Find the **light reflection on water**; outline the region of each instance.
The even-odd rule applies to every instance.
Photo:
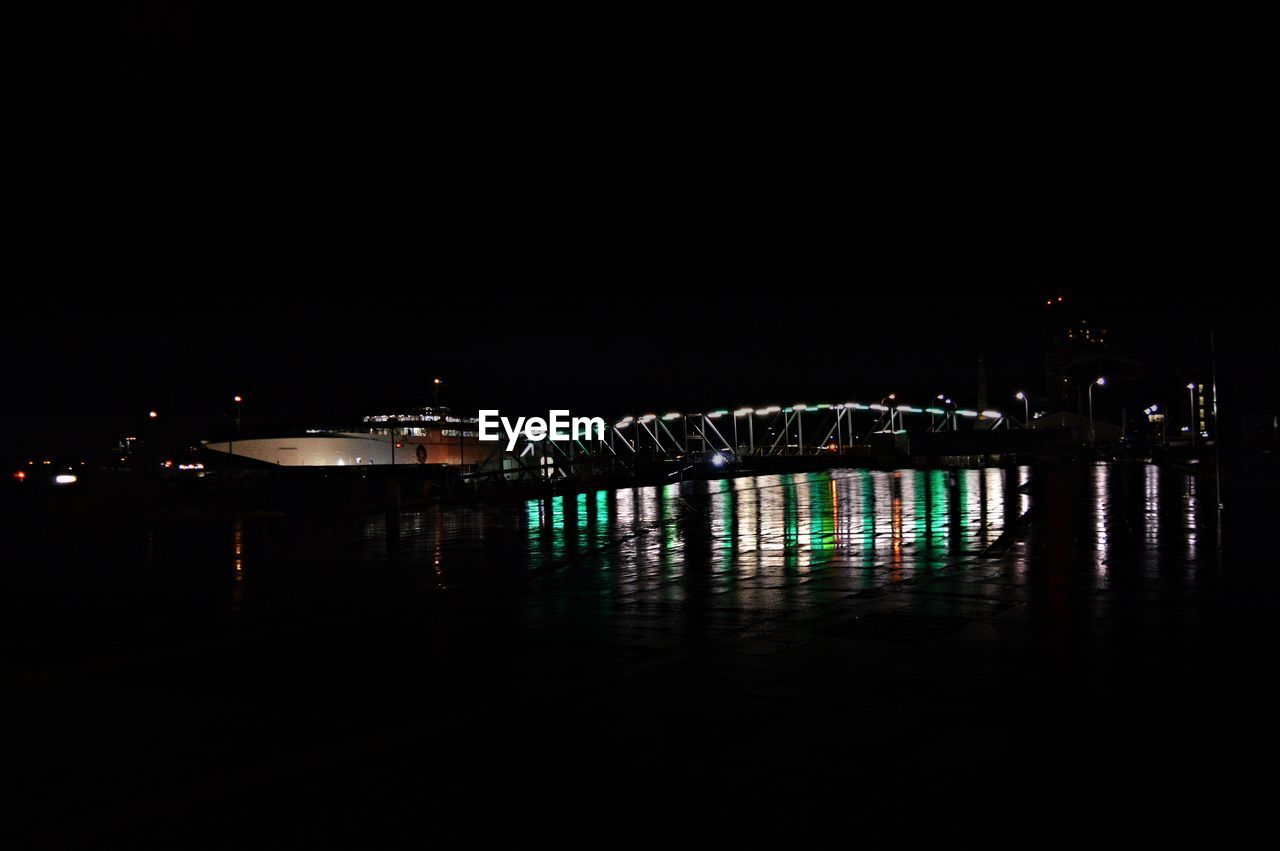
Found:
[[[1193,562],[1198,558],[1197,495],[1197,480],[1189,475],[1186,479],[1186,492],[1184,516],[1188,532],[1185,537],[1186,543],[1186,549],[1185,556],[1188,562]]]
[[[581,558],[608,543],[615,553],[599,558],[599,568],[665,576],[687,569],[695,556],[700,569],[749,575],[776,570],[805,573],[837,561],[842,565],[867,568],[883,566],[895,571],[934,568],[962,556],[976,554],[999,539],[1009,521],[1025,512],[1029,498],[1015,490],[1029,479],[1028,468],[933,471],[907,470],[888,472],[860,470],[762,476],[637,488],[528,501],[524,507],[531,567]]]
[[[1097,463],[1092,469],[1093,479],[1093,500],[1095,552],[1095,570],[1100,574],[1106,574],[1109,542],[1108,529],[1108,513],[1110,505],[1107,495],[1109,466]]]
[[[1019,583],[1033,553],[1042,569],[1059,572],[1076,557],[1100,585],[1111,585],[1116,561],[1139,555],[1144,569],[1187,571],[1198,561],[1201,512],[1194,480],[1153,466],[1096,465],[1073,471],[1041,472],[1051,505],[1016,542],[1000,538],[1033,507],[1030,467],[955,470],[839,471],[768,475],[571,494],[513,503],[441,505],[403,513],[399,542],[389,543],[383,516],[356,518],[318,534],[256,533],[238,521],[231,538],[232,574],[260,577],[280,563],[282,550],[296,567],[292,581],[344,574],[360,582],[372,565],[388,568],[376,581],[442,590],[469,584],[517,584],[547,577],[554,583],[608,580],[590,593],[609,594],[624,586],[673,599],[686,592],[689,577],[710,588],[789,587],[798,582],[842,582],[855,590],[915,577],[975,558],[999,542],[1000,553],[1013,544],[1008,580]],[[256,554],[254,547],[281,541],[275,554]]]
[[[851,595],[872,597],[897,580],[946,585],[990,583],[999,597],[1023,588],[1047,620],[1066,625],[1078,600],[1106,609],[1116,591],[1189,588],[1218,556],[1216,503],[1209,482],[1150,465],[1121,464],[1048,466],[1032,469],[841,471],[747,477],[482,504],[440,504],[402,513],[399,542],[389,539],[383,515],[144,519],[135,523],[37,522],[9,539],[9,563],[30,568],[9,572],[34,601],[9,623],[10,635],[61,633],[71,624],[90,637],[102,630],[144,629],[157,620],[194,634],[225,616],[263,621],[420,607],[418,592],[432,593],[465,586],[546,589],[557,613],[585,600],[602,602],[579,610],[606,612],[625,595],[633,608],[703,599],[697,610],[762,608],[795,612]],[[70,589],[93,589],[79,598],[98,602],[74,609],[61,605]],[[477,595],[468,600],[523,600],[516,595]],[[1025,528],[1017,521],[1030,509],[1032,522]],[[1015,524],[1020,534],[1001,538]]]

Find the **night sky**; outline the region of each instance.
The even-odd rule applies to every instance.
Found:
[[[1197,85],[1141,97],[1110,84],[1103,57],[1034,78],[973,57],[966,75],[858,56],[858,73],[835,73],[821,50],[763,67],[701,48],[653,57],[611,43],[573,61],[551,49],[506,64],[452,42],[477,34],[426,21],[414,53],[384,24],[349,15],[267,21],[204,3],[122,3],[69,70],[70,100],[47,99],[12,237],[28,262],[6,298],[4,455],[108,446],[157,408],[168,437],[187,442],[226,432],[233,394],[244,394],[246,430],[347,424],[366,412],[430,402],[432,376],[445,378],[444,403],[539,413],[553,406],[604,414],[876,398],[892,390],[916,402],[941,391],[976,404],[976,358],[984,355],[993,406],[1017,388],[1043,388],[1044,297],[1070,292],[1070,309],[1110,324],[1114,349],[1162,372],[1206,365],[1208,325],[1220,327],[1251,409],[1262,410],[1275,385],[1275,351],[1264,314],[1246,296],[1249,271],[1240,251],[1258,227],[1228,218],[1218,193],[1237,165],[1221,159],[1211,180],[1191,167],[1207,152],[1182,119],[1203,93]]]

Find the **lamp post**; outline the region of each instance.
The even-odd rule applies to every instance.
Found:
[[[941,407],[943,411],[943,419],[942,430],[945,430],[949,424],[953,431],[958,430],[956,425],[954,412],[956,408],[955,404],[952,399],[944,394],[937,394],[936,400],[942,403]]]
[[[889,428],[890,432],[894,432],[894,420],[895,410],[891,405],[889,408]],[[888,402],[896,400],[896,393],[890,393],[881,400],[879,404],[884,405]]]
[[[1024,402],[1024,428],[1029,428],[1030,419],[1029,412],[1029,401],[1025,393],[1019,390],[1015,395],[1015,398]]]
[[[1105,377],[1099,377],[1089,385],[1088,394],[1089,420],[1089,443],[1092,448],[1095,443],[1095,436],[1093,410],[1092,399],[1092,394],[1094,386],[1105,386],[1106,382]]]
[[[442,379],[438,377],[433,379],[433,393],[434,405],[437,409],[439,405],[440,388],[442,384]]]
[[[232,398],[235,405],[235,438],[239,438],[241,433],[241,417],[243,397],[237,394]],[[228,454],[233,454],[234,444],[234,439],[229,442],[229,450]]]
[[[1190,406],[1189,410],[1190,416],[1190,427],[1191,443],[1192,447],[1196,447],[1196,434],[1197,428],[1195,410],[1195,392],[1196,384],[1193,382],[1186,385],[1189,392],[1189,400]]]
[[[155,447],[158,442],[157,437],[157,429],[156,425],[158,418],[158,412],[153,409],[148,411],[145,427],[145,432],[144,445],[148,454],[152,453],[156,451]],[[153,463],[155,458],[151,458],[147,463]]]
[[[797,425],[798,435],[798,447],[797,454],[804,454],[803,435],[803,431],[801,415],[807,408],[806,403],[795,403],[792,407],[795,413],[795,420]]]

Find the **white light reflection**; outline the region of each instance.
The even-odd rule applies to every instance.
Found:
[[[797,476],[796,487],[797,516],[796,533],[794,543],[797,568],[808,568],[812,563],[812,551],[809,545],[812,539],[813,519],[811,509],[811,489],[814,483],[808,475]]]
[[[872,486],[873,507],[868,514],[872,526],[867,530],[868,540],[867,550],[870,557],[876,560],[880,558],[882,551],[892,553],[893,515],[894,499],[891,476],[886,474],[878,474],[873,477]],[[883,531],[886,527],[889,531],[887,537]]]
[[[1003,533],[1004,485],[1005,470],[997,467],[990,467],[983,472],[985,489],[984,517],[983,530],[984,535],[983,546],[989,546]]]
[[[1108,549],[1109,541],[1107,527],[1107,522],[1110,505],[1107,490],[1107,479],[1109,468],[1101,463],[1094,466],[1095,556],[1096,560],[1095,569],[1099,575],[1105,575],[1107,571]]]
[[[1020,517],[1030,510],[1031,504],[1031,498],[1029,494],[1019,489],[1018,506],[1018,512]],[[1016,468],[1017,486],[1020,489],[1030,481],[1030,466],[1020,466]]]
[[[1160,529],[1160,506],[1159,502],[1160,484],[1160,468],[1154,464],[1147,464],[1144,473],[1144,541],[1145,549],[1149,552],[1155,552],[1158,548]]]
[[[1197,479],[1193,474],[1186,476],[1187,487],[1185,498],[1186,558],[1192,567],[1196,561],[1198,556],[1197,501]]]

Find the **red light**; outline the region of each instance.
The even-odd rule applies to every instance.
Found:
[[[15,479],[19,481],[24,481],[26,477],[26,472],[20,470],[13,474]]]

